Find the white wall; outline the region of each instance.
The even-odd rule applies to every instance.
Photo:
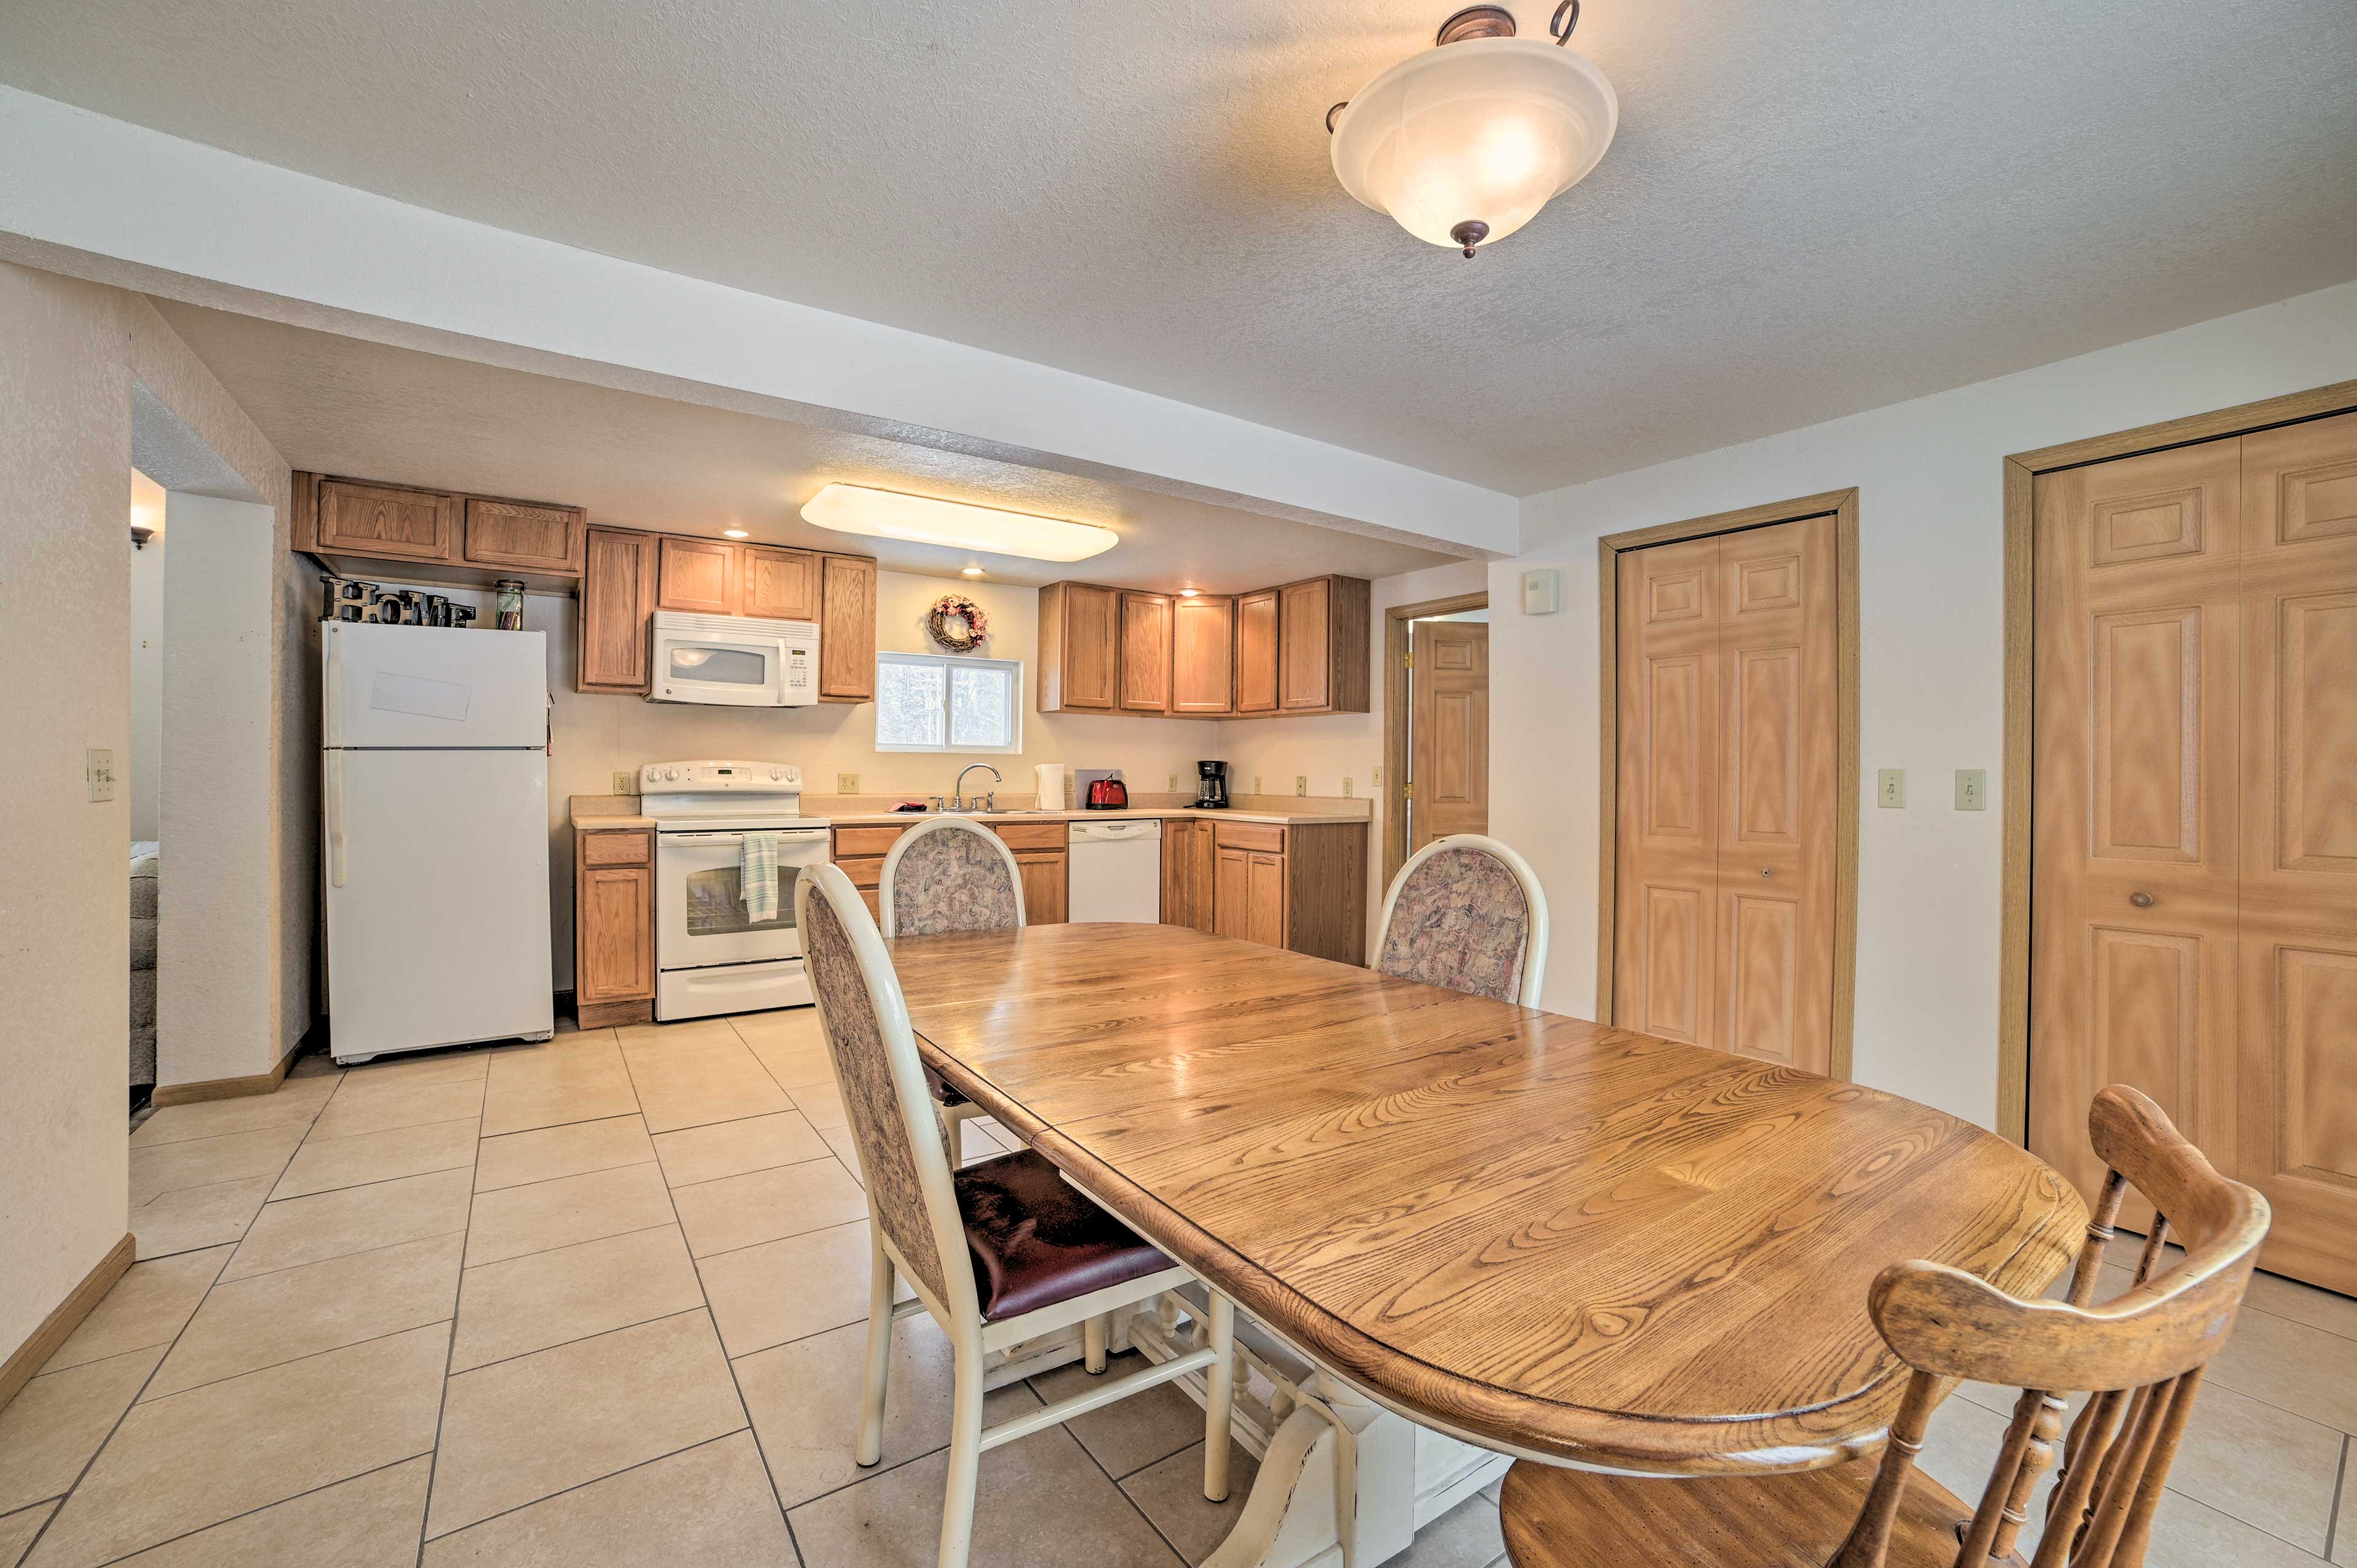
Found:
[[[1597,536],[1856,485],[1860,491],[1862,811],[1855,1071],[1858,1079],[1988,1124],[1995,1119],[1999,852],[2005,801],[1983,814],[1952,811],[1952,769],[1986,767],[1996,783],[2002,762],[2002,457],[2007,454],[2357,378],[2357,285],[2349,285],[1970,387],[1528,499],[1523,557],[1492,564],[1492,829],[1527,854],[1545,883],[1554,920],[1548,985],[1551,1008],[1592,1016],[1596,967],[1598,738]],[[1544,564],[1566,573],[1566,609],[1544,618],[1518,614],[1518,572]],[[1872,807],[1871,773],[1884,766],[1909,769],[1910,809],[1893,812]]]
[[[127,544],[135,382],[169,404],[284,515],[286,471],[255,429],[144,300],[113,290],[0,263],[0,577],[8,603],[0,618],[0,668],[21,677],[0,682],[0,755],[10,781],[9,824],[0,837],[0,1356],[13,1351],[125,1234],[129,795],[98,804],[86,800],[83,751],[95,746],[125,756],[130,744],[130,572]],[[307,951],[308,908],[288,907],[288,855],[277,853],[264,906],[253,916]],[[282,961],[244,980],[272,1004],[271,1036],[288,1026],[288,993],[308,994],[307,969],[288,972]],[[269,778],[285,756],[282,728],[245,765]],[[274,1047],[268,1035],[249,1044],[265,1068]],[[315,832],[274,811],[279,832]],[[252,650],[266,670],[277,667],[272,647]]]
[[[164,587],[166,577],[165,492],[155,481],[133,470],[132,523],[157,530],[144,547],[133,551],[130,561],[131,746],[120,770],[130,799],[130,836],[135,840],[158,840],[162,750],[162,703],[164,645]]]

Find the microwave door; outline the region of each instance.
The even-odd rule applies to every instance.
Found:
[[[661,700],[723,705],[781,705],[778,651],[774,645],[729,639],[723,635],[664,634],[658,641],[655,693]]]

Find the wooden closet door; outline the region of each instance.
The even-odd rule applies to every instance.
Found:
[[[2244,544],[2240,589],[2242,643],[2242,803],[2239,1036],[2227,1062],[2239,1098],[2233,1174],[2265,1192],[2276,1216],[2261,1264],[2344,1293],[2357,1293],[2357,413],[2250,435],[2241,441]]]
[[[1489,624],[1430,620],[1414,623],[1410,780],[1410,854],[1442,835],[1487,832],[1490,799],[1489,757]]]
[[[2104,1175],[2085,1132],[2094,1091],[2115,1081],[2141,1088],[2222,1168],[2233,1168],[2238,881],[2239,556],[2242,543],[2241,443],[2238,437],[2039,476],[2034,482],[2035,628],[2029,1147],[2093,1196]]]
[[[1717,1044],[1718,896],[1721,584],[1718,539],[1711,538],[1622,553],[1619,558],[1617,709],[1619,731],[1615,890],[1614,1021],[1621,1026],[1691,1044]]]
[[[1716,987],[1720,1047],[1826,1074],[1831,1067],[1838,746],[1837,593],[1835,519],[1827,515],[1721,536],[1718,543],[1720,791]]]

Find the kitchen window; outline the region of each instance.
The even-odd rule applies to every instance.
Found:
[[[1022,663],[968,657],[882,653],[877,656],[877,747],[883,751],[1016,753],[1021,750]]]

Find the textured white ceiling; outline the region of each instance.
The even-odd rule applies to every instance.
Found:
[[[1017,465],[478,363],[159,299],[156,306],[293,466],[319,472],[586,506],[594,522],[711,536],[741,526],[758,542],[855,550],[894,570],[946,576],[977,563],[996,581],[1033,585],[1071,577],[1118,585],[1238,591],[1335,571],[1373,578],[1454,560],[1431,551]],[[1083,563],[1061,564],[835,533],[802,521],[798,509],[827,481],[907,490],[1101,524],[1121,533],[1120,544]]]
[[[1949,387],[2301,292],[2357,274],[2356,5],[2349,0],[1995,0],[1974,6],[1917,0],[1589,0],[1577,40],[1620,91],[1620,136],[1597,173],[1495,251],[1469,263],[1414,241],[1340,192],[1327,164],[1322,111],[1427,38],[1453,0],[1208,0],[1158,6],[1084,0],[395,0],[327,8],[301,0],[27,0],[0,7],[0,79],[28,91],[436,209],[1108,379],[1521,493]],[[1515,7],[1532,35],[1551,6]]]

